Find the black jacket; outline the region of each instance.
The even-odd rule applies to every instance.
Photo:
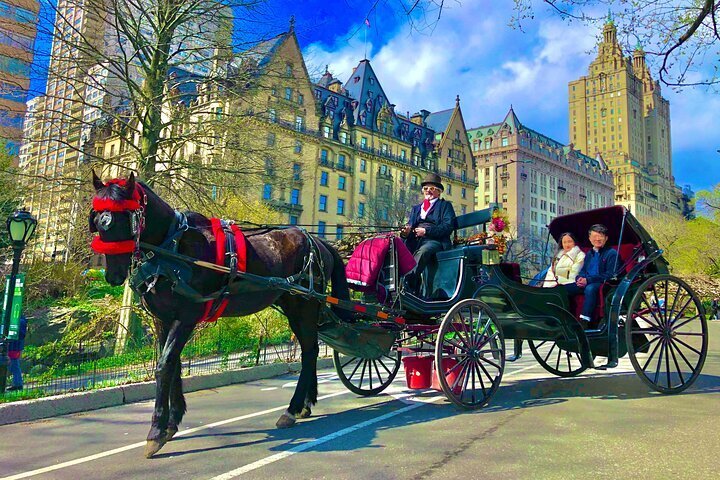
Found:
[[[408,223],[412,229],[419,227],[423,227],[427,230],[424,238],[437,241],[441,243],[444,249],[448,249],[452,247],[451,234],[455,228],[456,220],[456,216],[451,202],[439,198],[432,206],[425,219],[421,219],[420,215],[422,204],[414,205],[410,213]],[[419,238],[411,231],[406,240],[406,244],[413,253],[422,242],[422,238]]]

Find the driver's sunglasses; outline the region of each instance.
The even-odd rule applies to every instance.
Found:
[[[424,186],[423,185],[422,190],[427,192],[436,191],[440,191],[440,189],[434,186]]]

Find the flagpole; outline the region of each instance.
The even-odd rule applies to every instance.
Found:
[[[364,30],[364,59],[368,60],[367,59],[367,31],[369,27],[367,25],[367,19],[365,20],[366,24]]]

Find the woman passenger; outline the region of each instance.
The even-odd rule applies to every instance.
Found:
[[[558,250],[547,273],[543,282],[543,287],[554,287],[558,285],[574,284],[577,276],[583,265],[585,255],[577,245],[577,241],[574,235],[570,231],[560,235]]]

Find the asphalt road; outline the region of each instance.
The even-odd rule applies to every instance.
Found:
[[[420,393],[406,390],[401,377],[382,395],[371,398],[358,397],[346,390],[329,369],[321,372],[320,395],[324,396],[314,410],[315,416],[288,430],[275,430],[274,423],[288,404],[296,377],[288,376],[187,394],[188,410],[182,432],[150,461],[141,456],[152,408],[150,401],[41,421],[0,427],[0,476],[7,478],[74,479],[227,479],[243,477],[253,479],[485,479],[716,479],[720,474],[720,322],[711,322],[709,355],[701,378],[684,394],[669,396],[653,393],[637,379],[627,359],[623,359],[618,370],[586,373],[575,379],[558,379],[544,372],[529,355],[506,368],[503,384],[488,408],[471,412],[460,412],[435,391]]]

